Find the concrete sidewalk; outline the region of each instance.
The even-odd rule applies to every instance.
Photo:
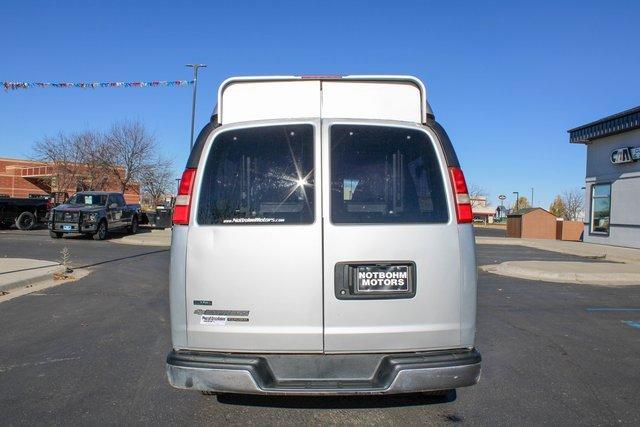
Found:
[[[579,242],[553,240],[505,238],[483,237],[476,237],[476,244],[511,245],[516,245],[577,256],[586,258],[584,262],[551,261],[509,261],[498,264],[479,266],[481,270],[495,274],[524,279],[562,283],[589,284],[611,286],[640,286],[640,250]],[[593,262],[597,259],[612,262]]]
[[[0,293],[9,291],[16,288],[25,286],[42,281],[52,279],[53,273],[61,270],[59,263],[50,261],[20,258],[0,258]]]
[[[598,262],[575,262],[553,261],[508,261],[499,264],[479,266],[481,270],[500,275],[524,279],[560,283],[588,284],[612,286],[635,286],[640,285],[640,264],[633,264]]]
[[[78,280],[88,275],[91,271],[88,269],[74,269],[72,273],[63,277],[54,277],[54,273],[61,273],[63,269],[59,263],[55,262],[40,260],[20,258],[0,258],[0,303],[28,294],[38,292],[56,286]]]
[[[543,250],[568,254],[589,258],[599,258],[616,262],[640,264],[640,249],[625,248],[580,242],[554,240],[534,239],[503,238],[493,237],[479,237],[476,237],[476,244],[515,245],[525,246]]]
[[[166,247],[171,245],[171,228],[161,229],[157,229],[141,228],[137,234],[131,235],[119,235],[115,234],[107,241],[114,243],[149,246],[161,246]]]

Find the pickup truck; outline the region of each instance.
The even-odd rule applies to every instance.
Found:
[[[14,224],[19,230],[29,230],[33,228],[40,222],[46,222],[47,213],[51,207],[53,200],[49,198],[22,198],[0,197],[0,227],[7,228]]]
[[[78,192],[66,201],[66,203],[53,208],[49,216],[49,233],[52,238],[59,238],[68,233],[91,235],[94,240],[105,240],[110,232],[116,230],[125,230],[132,234],[137,232],[141,214],[140,204],[126,204],[122,193],[90,191]]]

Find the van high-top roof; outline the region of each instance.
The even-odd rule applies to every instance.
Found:
[[[417,123],[427,123],[427,118],[433,115],[427,100],[425,85],[417,78],[412,76],[392,75],[351,75],[349,76],[271,76],[233,77],[224,81],[219,88],[217,114],[219,124],[227,124],[258,120],[280,119],[325,118],[394,120]]]

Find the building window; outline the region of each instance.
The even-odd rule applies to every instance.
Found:
[[[611,184],[597,184],[592,186],[591,193],[591,232],[594,233],[609,234],[611,198]]]

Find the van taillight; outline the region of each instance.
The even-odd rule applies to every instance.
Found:
[[[173,224],[180,225],[188,225],[190,212],[191,201],[191,197],[196,170],[193,168],[187,168],[183,173],[180,182],[173,210]]]
[[[473,219],[473,215],[470,200],[466,183],[462,170],[457,167],[450,167],[449,171],[456,201],[456,205],[457,223],[471,223]]]

